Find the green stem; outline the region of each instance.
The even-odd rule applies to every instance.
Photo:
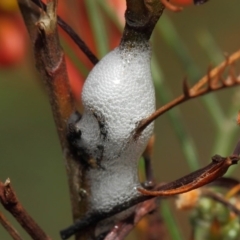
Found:
[[[62,48],[63,46],[64,51],[67,55],[72,61],[76,67],[83,77],[86,77],[89,71],[86,66],[82,63],[77,55],[73,50],[72,48],[66,40],[62,37],[60,37],[60,41]]]
[[[230,104],[230,108],[229,112],[225,118],[221,119],[219,119],[219,122],[221,127],[219,129],[218,127],[217,135],[215,139],[214,144],[212,151],[213,154],[217,154],[216,153],[224,155],[230,155],[230,154],[233,150],[234,146],[233,141],[235,136],[237,132],[237,127],[233,120],[236,117],[238,109],[238,104],[236,104],[232,101]],[[202,31],[197,35],[199,35],[198,39],[200,44],[204,50],[207,54],[209,58],[214,64],[218,64],[219,62],[223,61],[223,55],[217,43],[212,37],[210,33],[206,31]],[[227,175],[231,175],[235,168],[233,167],[228,170]]]
[[[164,219],[165,224],[166,223],[168,230],[169,233],[171,237],[171,239],[176,240],[183,240],[184,238],[178,226],[180,225],[175,221],[174,215],[171,211],[169,205],[167,201],[163,200],[162,202],[161,200],[161,214]]]
[[[123,24],[120,23],[119,19],[116,14],[114,10],[115,9],[113,9],[107,4],[105,0],[97,0],[97,2],[102,9],[104,13],[108,17],[121,33],[123,30]]]
[[[90,22],[94,37],[95,40],[96,38],[97,53],[99,54],[97,54],[100,58],[104,56],[109,50],[108,36],[106,30],[104,22],[99,10],[97,4],[95,0],[85,0],[85,4],[87,12]]]
[[[198,156],[194,143],[191,137],[188,133],[183,120],[181,116],[181,114],[179,110],[175,108],[175,109],[170,110],[167,114],[168,117],[175,132],[177,137],[178,137],[180,145],[189,167],[191,171],[193,171],[199,168],[200,166],[197,156]],[[153,56],[152,67],[152,72],[156,91],[157,99],[161,102],[165,103],[170,101],[171,97],[170,91],[166,85],[163,86],[163,78],[164,80],[163,74],[159,66],[157,66],[157,63],[155,55]]]
[[[191,82],[193,83],[200,77],[201,73],[200,69],[198,68],[194,62],[194,60],[189,51],[183,40],[180,37],[170,20],[166,15],[163,16],[161,20],[161,24],[158,24],[156,30],[157,32],[162,34],[163,38],[168,45],[173,48],[183,65],[189,75]],[[208,111],[211,116],[215,126],[219,129],[221,126],[219,119],[224,119],[224,115],[217,99],[214,95],[208,95],[208,96],[201,98],[201,100],[204,104]]]

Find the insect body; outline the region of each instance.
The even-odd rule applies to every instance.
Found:
[[[155,111],[155,95],[152,80],[150,66],[151,49],[147,40],[137,40],[133,42],[125,42],[105,56],[93,69],[87,78],[83,88],[82,99],[84,110],[82,118],[74,125],[79,137],[75,139],[75,146],[83,151],[92,159],[96,162],[95,167],[90,167],[87,171],[87,178],[90,186],[89,197],[90,210],[106,210],[110,209],[114,206],[130,199],[139,193],[135,188],[139,186],[138,175],[138,161],[144,150],[153,131],[153,124],[149,125],[139,136],[136,140],[133,136],[135,128],[140,121],[148,116]]]

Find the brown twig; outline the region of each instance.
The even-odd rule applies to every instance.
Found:
[[[240,159],[238,156],[232,156],[225,158],[222,157],[218,155],[215,155],[212,159],[212,163],[211,163],[207,166],[179,179],[168,184],[163,185],[160,190],[156,191],[146,190],[147,189],[138,188],[138,191],[145,195],[156,196],[170,196],[183,193],[203,186],[211,182],[225,174],[229,167],[233,164],[237,164],[237,163]]]
[[[153,213],[149,214],[143,219],[140,222],[137,226],[136,231],[137,229],[137,239],[146,240],[154,240],[152,239],[160,240],[164,240],[166,237],[166,231],[163,218],[161,216],[159,211],[158,210],[154,210]],[[145,225],[146,226],[141,228],[141,224]]]
[[[240,76],[236,77],[232,71],[233,65],[236,61],[240,59],[240,49],[238,51],[231,55],[223,62],[218,66],[210,71],[191,88],[188,87],[186,80],[183,81],[183,94],[170,102],[161,107],[148,117],[140,122],[135,130],[135,137],[138,137],[141,132],[151,123],[164,113],[174,107],[186,101],[206,94],[211,92],[216,91],[227,88],[236,86],[240,84]],[[228,66],[229,68],[229,76],[226,80],[222,81],[222,74]]]
[[[46,12],[42,10],[40,16],[36,16],[35,12],[31,12],[31,6],[29,6],[29,0],[18,0],[21,11],[26,25],[30,34],[34,50],[36,66],[40,73],[43,81],[45,84],[52,110],[62,149],[65,159],[70,195],[73,219],[75,220],[85,213],[87,207],[85,198],[81,199],[79,193],[85,186],[83,181],[82,172],[81,159],[76,157],[72,151],[66,136],[67,136],[67,122],[70,116],[75,110],[75,106],[67,74],[66,66],[63,52],[59,42],[57,31],[57,26],[56,1],[48,1]]]
[[[157,209],[156,199],[152,199],[139,204],[134,213],[134,215],[122,221],[114,227],[110,233],[106,236],[105,240],[121,240],[125,238],[129,233],[139,222],[143,217],[153,211]]]
[[[209,186],[214,186],[223,187],[227,189],[229,189],[235,187],[235,186],[240,184],[240,181],[237,179],[229,177],[223,177],[219,178],[212,182]]]
[[[31,237],[34,240],[50,240],[52,239],[48,236],[46,234],[37,224],[31,217],[23,207],[19,201],[15,193],[10,184],[10,180],[8,178],[5,183],[0,182],[0,200],[5,209],[9,211]]]
[[[85,215],[80,219],[74,223],[74,224],[63,230],[60,233],[62,239],[67,239],[77,232],[81,233],[81,232],[85,231],[95,225],[100,221],[112,216],[125,210],[139,203],[150,199],[154,197],[151,196],[147,196],[141,195],[127,201],[123,203],[116,205],[111,209],[110,210],[102,211],[101,212],[97,211],[90,212]]]
[[[11,236],[14,240],[22,240],[22,239],[19,234],[16,230],[10,223],[3,214],[3,213],[0,212],[0,223],[6,230]]]
[[[155,26],[162,14],[164,9],[165,9],[164,5],[158,0],[126,0],[127,5],[127,9],[125,13],[125,18],[126,22],[123,33],[121,41],[121,45],[123,45],[123,43],[129,43],[129,47],[131,47],[132,42],[133,42],[139,39],[145,39],[149,40],[150,37]]]
[[[219,194],[210,190],[204,189],[202,195],[203,196],[210,198],[222,204],[237,215],[240,216],[240,210],[226,199]]]
[[[159,211],[159,204],[161,200],[161,199],[157,198],[159,199],[155,199],[156,208],[155,208],[151,211],[143,218],[139,221],[136,227],[136,233],[137,239],[146,240],[151,240],[156,239],[161,240],[165,239],[166,235],[166,230],[164,224],[164,220],[163,220]]]
[[[211,163],[205,167],[172,182],[165,184],[161,184],[158,186],[156,186],[157,191],[150,191],[143,189],[138,189],[141,193],[146,195],[140,195],[121,204],[114,206],[110,211],[92,212],[87,213],[83,218],[78,220],[75,224],[65,229],[60,232],[62,239],[66,239],[77,232],[84,230],[96,224],[100,221],[107,218],[112,216],[129,208],[139,203],[150,199],[157,196],[171,196],[186,192],[205,185],[208,184],[223,175],[231,165],[236,164],[240,160],[238,156],[232,156],[224,158],[218,155],[212,156],[212,163]]]
[[[69,36],[79,48],[87,57],[92,63],[94,66],[98,61],[98,59],[89,48],[86,44],[80,37],[72,28],[72,27],[67,24],[61,17],[57,16],[57,20],[58,24]],[[44,7],[43,8],[46,12],[46,4],[39,0],[31,0],[33,3],[40,7]]]

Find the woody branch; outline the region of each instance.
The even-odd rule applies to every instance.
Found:
[[[5,182],[6,183],[0,182],[0,201],[6,210],[8,210],[15,218],[20,224],[26,232],[30,235],[33,240],[51,240],[51,239],[38,225],[27,212],[19,201],[14,191],[11,186],[10,181],[8,178]],[[21,239],[19,235],[15,233],[15,238],[13,239],[19,240]],[[13,229],[11,229],[10,232],[13,233]]]
[[[68,180],[72,210],[73,219],[76,220],[84,213],[86,207],[83,200],[80,205],[79,191],[84,183],[82,181],[82,167],[79,160],[74,155],[72,152],[66,137],[67,133],[67,122],[70,116],[75,110],[72,94],[69,83],[64,56],[64,54],[60,45],[57,30],[57,1],[48,1],[46,7],[46,11],[38,7],[31,0],[19,0],[18,3],[30,36],[32,41],[36,64],[36,66],[40,73],[48,94],[51,107],[62,149],[65,159],[65,163]]]
[[[226,58],[226,60],[212,70],[210,69],[205,76],[196,83],[193,87],[189,88],[186,80],[183,81],[183,94],[161,107],[157,110],[151,115],[147,118],[142,120],[137,127],[135,132],[135,136],[138,136],[146,127],[160,116],[174,107],[178,105],[191,99],[196,98],[209,93],[220,90],[232,87],[237,87],[240,83],[240,76],[237,76],[234,71],[234,63],[240,60],[240,49],[234,53]],[[224,80],[223,75],[226,71],[226,68],[228,71],[228,75]]]

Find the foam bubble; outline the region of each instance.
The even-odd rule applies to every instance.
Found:
[[[91,156],[96,159],[101,157],[101,164],[103,169],[90,169],[87,174],[90,182],[91,190],[90,204],[92,209],[102,210],[106,210],[111,208],[117,204],[131,198],[138,193],[134,188],[139,184],[137,167],[138,161],[144,150],[153,131],[153,123],[145,129],[137,141],[133,140],[132,135],[137,123],[148,116],[155,111],[155,96],[150,67],[150,61],[151,51],[149,45],[145,43],[144,44],[136,45],[130,49],[125,49],[118,47],[106,55],[92,70],[89,74],[84,85],[82,93],[82,100],[85,110],[82,119],[77,123],[77,127],[82,131],[82,138],[79,143],[82,147],[86,148]],[[99,156],[99,151],[95,150],[101,145],[104,150],[101,156]]]

